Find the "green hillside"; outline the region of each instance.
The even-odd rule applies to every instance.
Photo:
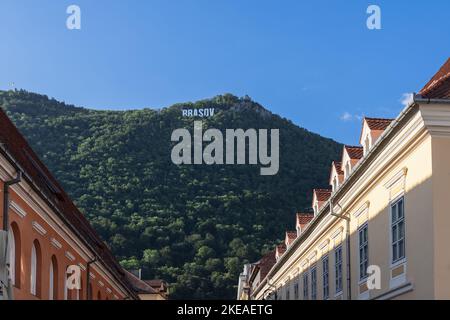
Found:
[[[61,183],[126,268],[142,268],[145,278],[162,278],[171,283],[172,298],[214,299],[235,298],[238,275],[244,263],[256,260],[266,251],[283,238],[285,230],[294,228],[294,214],[310,206],[311,188],[327,185],[331,161],[337,159],[341,150],[340,144],[298,127],[291,122],[271,113],[250,99],[226,95],[193,103],[184,103],[160,110],[149,109],[128,111],[96,111],[67,105],[45,96],[23,91],[0,92],[0,104],[27,138],[35,150]],[[280,128],[280,170],[276,176],[260,176],[259,166],[220,166],[214,165],[176,166],[171,161],[171,134],[174,129],[184,127],[192,131],[193,118],[182,117],[182,108],[215,108],[216,113],[212,118],[204,119],[204,127],[223,129],[228,128]]]

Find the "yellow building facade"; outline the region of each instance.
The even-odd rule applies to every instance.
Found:
[[[343,148],[342,159],[336,159],[330,171],[330,190],[314,190],[312,207],[314,211],[314,217],[305,228],[298,228],[296,239],[285,243],[286,249],[277,259],[263,280],[256,286],[252,286],[251,299],[305,300],[314,299],[450,299],[450,251],[448,247],[450,240],[450,59],[401,113],[396,119],[364,118],[359,147],[347,146]]]

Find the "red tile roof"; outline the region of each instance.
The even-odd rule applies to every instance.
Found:
[[[286,235],[288,238],[288,239],[295,240],[297,237],[297,232],[295,231],[288,231],[287,230]]]
[[[419,93],[421,95],[426,98],[435,99],[450,99],[450,57],[446,62],[440,69],[424,87]]]
[[[344,173],[342,169],[342,162],[333,161],[332,166],[334,166],[336,169],[338,175],[343,175]]]
[[[23,172],[23,178],[28,181],[35,190],[55,211],[72,231],[89,247],[91,247],[94,253],[99,259],[124,286],[133,294],[134,293],[126,278],[125,272],[115,259],[113,255],[105,244],[101,239],[85,217],[77,208],[58,182],[39,158],[32,149],[26,140],[1,108],[0,109],[0,142],[18,165]]]
[[[260,277],[261,281],[264,279],[270,270],[275,264],[276,263],[275,250],[273,250],[268,253],[261,258],[261,259],[258,263],[258,267],[260,270]]]
[[[152,286],[148,283],[147,282],[140,279],[132,273],[128,271],[124,271],[127,273],[125,275],[127,279],[132,286],[134,290],[137,294],[154,294],[159,293],[155,290],[154,290]]]
[[[357,160],[361,159],[363,156],[363,147],[353,146],[345,146],[345,148],[350,158],[350,159]]]
[[[314,217],[314,215],[312,214],[297,213],[297,223],[302,227],[308,224]]]
[[[276,249],[277,253],[280,255],[281,255],[286,251],[286,247],[285,244],[281,244],[277,246]]]
[[[328,200],[331,197],[332,191],[331,189],[314,189],[314,191],[313,191],[316,196],[316,197],[319,202],[323,202]]]
[[[392,123],[393,119],[372,118],[365,117],[365,121],[367,122],[368,126],[371,130],[383,130],[383,131]]]

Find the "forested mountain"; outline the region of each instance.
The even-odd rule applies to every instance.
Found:
[[[247,97],[239,98],[228,94],[193,103],[183,103],[159,110],[148,109],[128,111],[98,111],[75,107],[44,96],[20,90],[0,92],[0,104],[101,235],[124,266],[129,269],[142,268],[145,278],[159,278],[167,280],[171,285],[172,298],[218,299],[235,297],[238,276],[245,262],[258,260],[262,254],[284,238],[284,232],[294,228],[295,213],[310,206],[311,188],[327,185],[331,161],[337,159],[342,145],[301,128],[289,121],[271,113]],[[280,128],[280,170],[276,176],[260,176],[260,165],[189,165],[175,166],[170,158],[172,147],[171,136],[173,129],[185,127],[192,132],[194,118],[181,117],[184,108],[215,108],[215,116],[203,119],[205,128],[217,128],[224,132],[226,128]]]

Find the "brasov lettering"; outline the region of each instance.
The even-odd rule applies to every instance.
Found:
[[[214,116],[215,113],[215,109],[213,108],[204,108],[202,109],[183,109],[182,112],[183,117],[210,117]]]
[[[203,164],[212,165],[235,165],[233,164],[243,165],[248,164],[255,165],[259,164],[263,166],[260,170],[260,175],[276,175],[279,170],[279,129],[270,129],[270,156],[268,152],[269,147],[268,140],[268,129],[249,129],[245,131],[242,129],[226,129],[225,140],[221,131],[217,129],[209,129],[203,132],[203,125],[202,121],[194,121],[193,138],[188,129],[181,128],[174,130],[171,137],[171,142],[179,142],[172,148],[171,158],[173,163],[177,165],[199,165]],[[224,155],[224,148],[227,153]],[[204,143],[208,143],[204,148]]]

